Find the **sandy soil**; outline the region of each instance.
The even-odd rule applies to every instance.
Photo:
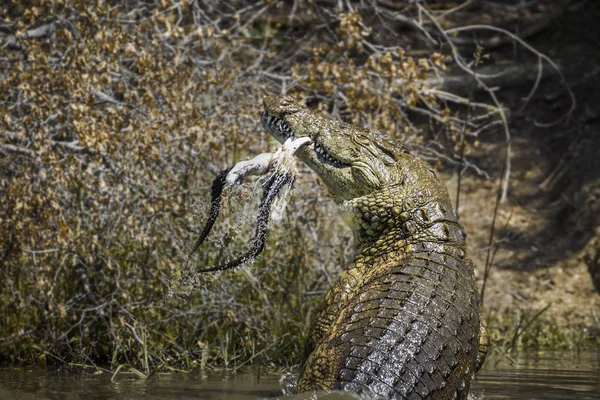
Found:
[[[600,66],[600,28],[600,6],[591,1],[573,1],[565,14],[536,36],[528,39],[533,46],[551,57],[559,65],[569,87],[575,95],[577,106],[570,119],[549,127],[540,127],[535,121],[552,121],[568,109],[570,100],[557,75],[548,75],[527,108],[512,118],[512,168],[508,198],[499,208],[494,241],[500,241],[485,291],[485,305],[514,314],[524,310],[538,311],[550,305],[543,315],[561,325],[584,326],[600,331],[600,295],[594,287],[582,254],[592,245],[595,229],[600,226],[600,207],[586,214],[582,210],[582,203],[591,195],[582,188],[591,182],[600,182]],[[470,157],[478,166],[489,171],[495,179],[483,179],[469,172],[462,182],[460,216],[468,235],[468,246],[477,268],[478,284],[482,285],[488,244],[504,150],[503,138],[499,135],[496,139],[482,138],[480,146]],[[525,85],[502,93],[504,102],[510,110],[518,110],[530,87]],[[527,55],[515,47],[493,55],[498,58],[517,59],[527,63]],[[451,197],[455,196],[457,177],[446,174]],[[556,179],[548,181],[554,170],[565,172]]]
[[[556,244],[561,239],[545,240],[540,235],[547,225],[548,218],[556,218],[551,212],[531,206],[519,204],[510,198],[500,206],[496,223],[497,229],[494,242],[500,241],[487,281],[484,297],[485,305],[500,312],[512,314],[523,311],[537,312],[550,305],[544,316],[553,319],[560,325],[600,327],[600,295],[594,288],[587,266],[581,258],[585,249],[568,248],[568,243]],[[464,205],[460,206],[461,221],[468,235],[468,248],[476,267],[476,274],[480,289],[483,284],[489,238],[496,198],[497,185],[492,182],[484,183],[468,179],[463,184]],[[516,183],[525,186],[533,186],[544,175],[538,170],[537,173],[528,173],[529,179]],[[449,190],[453,193],[456,189],[456,178],[449,182]],[[562,254],[557,254],[557,247],[563,247]]]

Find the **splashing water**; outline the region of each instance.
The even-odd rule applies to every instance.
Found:
[[[291,190],[293,185],[293,181],[289,184],[284,186],[278,194],[276,199],[271,208],[271,220],[273,224],[279,223],[283,217],[286,208],[289,202]],[[292,153],[284,150],[284,146],[275,154],[281,153],[278,159],[274,174],[280,174],[291,173],[294,178],[297,174],[297,170],[295,160]]]
[[[274,224],[276,224],[281,221],[285,210],[289,202],[291,189],[292,189],[294,179],[297,174],[296,160],[293,156],[298,149],[311,143],[310,139],[306,137],[303,137],[295,140],[288,139],[280,149],[273,156],[277,161],[275,174],[279,173],[280,174],[291,173],[293,178],[292,182],[288,185],[284,186],[278,195],[271,209],[271,219]]]
[[[286,185],[279,193],[274,203],[271,208],[271,220],[273,224],[279,223],[282,219],[286,208],[289,202],[290,194],[292,185]]]

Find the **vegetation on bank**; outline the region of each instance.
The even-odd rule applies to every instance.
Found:
[[[323,292],[352,255],[350,231],[341,223],[320,182],[308,173],[299,179],[280,221],[271,228],[266,249],[251,267],[209,275],[194,275],[194,268],[210,267],[241,251],[248,241],[261,182],[253,182],[228,197],[208,244],[190,261],[185,258],[207,213],[211,182],[219,171],[244,159],[277,147],[259,127],[259,116],[263,94],[291,90],[314,107],[348,121],[381,130],[404,142],[440,167],[458,167],[463,135],[467,155],[486,131],[502,125],[504,111],[491,100],[489,105],[445,92],[442,85],[452,52],[444,51],[445,36],[435,29],[454,26],[452,14],[414,4],[393,6],[373,2],[370,14],[361,9],[338,9],[326,2],[294,2],[294,6],[268,1],[101,1],[38,0],[5,5],[0,11],[0,278],[0,361],[15,363],[37,362],[41,356],[58,363],[127,365],[145,371],[202,367],[237,367],[258,362],[265,366],[298,364],[303,340]],[[543,316],[527,315],[523,318],[488,311],[493,340],[501,347],[571,347],[597,343],[597,338],[576,328],[559,327]],[[419,23],[423,10],[437,19]],[[465,121],[466,105],[473,106],[469,120]],[[476,165],[463,164],[478,173]]]

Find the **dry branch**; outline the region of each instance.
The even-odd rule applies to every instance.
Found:
[[[14,145],[10,144],[0,144],[0,149],[7,152],[26,156],[33,158],[35,158],[36,154],[33,150]]]

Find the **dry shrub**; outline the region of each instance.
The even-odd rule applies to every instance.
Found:
[[[243,249],[252,225],[239,215],[251,215],[258,196],[255,190],[229,197],[211,240],[187,268],[186,253],[206,215],[210,183],[218,171],[243,159],[276,147],[258,126],[262,95],[292,89],[315,107],[349,121],[385,131],[394,137],[418,144],[431,137],[417,135],[424,123],[455,136],[462,125],[430,92],[426,80],[443,76],[448,57],[433,51],[414,57],[397,45],[407,43],[400,30],[392,35],[396,16],[414,14],[414,7],[396,10],[373,8],[382,23],[362,19],[363,12],[295,1],[293,10],[283,2],[241,1],[39,1],[22,6],[6,6],[0,11],[3,52],[0,58],[0,263],[0,359],[30,362],[43,352],[65,362],[108,362],[146,367],[240,366],[250,361],[281,364],[298,362],[302,340],[319,297],[351,254],[349,231],[338,221],[334,205],[321,195],[326,192],[311,174],[301,179],[281,222],[272,229],[265,253],[249,268],[213,276],[195,276],[192,268],[212,265]],[[165,300],[170,287],[176,296]]]

